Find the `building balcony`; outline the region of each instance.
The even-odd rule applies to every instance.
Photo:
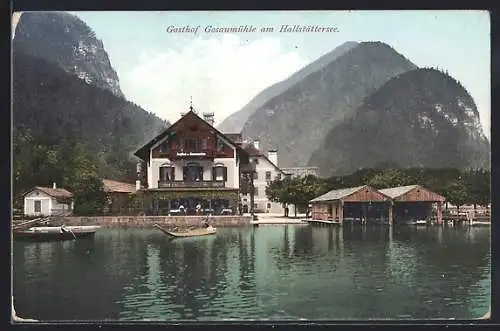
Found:
[[[220,181],[207,180],[199,181],[184,181],[178,180],[180,181],[158,181],[158,188],[225,188],[225,181],[220,180]]]

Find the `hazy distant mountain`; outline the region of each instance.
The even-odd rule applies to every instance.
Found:
[[[484,134],[479,121],[479,114],[473,99],[460,83],[445,73],[432,69],[416,69],[394,77],[366,99],[351,118],[345,120],[330,130],[322,144],[313,154],[309,163],[320,167],[320,173],[325,176],[349,174],[360,168],[372,167],[378,163],[388,162],[403,167],[449,167],[462,169],[467,168],[490,168],[490,144]]]
[[[312,153],[323,141],[328,131],[337,124],[352,115],[355,109],[361,105],[363,99],[393,77],[399,74],[417,67],[387,44],[379,42],[363,42],[352,47],[325,66],[307,76],[283,93],[269,100],[249,117],[242,131],[243,136],[259,139],[262,149],[278,148],[278,162],[281,167],[300,166],[307,165]]]
[[[97,38],[93,30],[84,22],[77,17],[68,13],[60,12],[24,12],[18,23],[13,44],[14,50],[30,55],[43,58],[59,66],[69,73],[73,74],[87,83],[109,90],[118,96],[123,97],[117,74],[112,67],[107,53],[104,49],[102,41]]]
[[[302,80],[308,75],[322,68],[326,65],[333,61],[353,47],[358,44],[355,42],[346,42],[336,48],[332,51],[322,56],[315,61],[306,66],[295,73],[288,78],[265,89],[256,96],[246,105],[240,110],[228,116],[223,122],[219,124],[218,129],[223,132],[240,133],[247,120],[257,109],[272,98],[284,92],[288,89]]]

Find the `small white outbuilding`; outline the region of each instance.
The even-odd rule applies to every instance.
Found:
[[[68,215],[72,213],[74,205],[72,200],[73,194],[65,189],[56,187],[56,183],[53,183],[53,188],[36,186],[24,195],[24,216],[40,216],[63,215]]]

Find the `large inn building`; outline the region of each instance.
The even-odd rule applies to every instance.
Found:
[[[259,150],[258,142],[249,143],[243,142],[241,134],[224,134],[214,127],[213,113],[204,113],[202,118],[191,107],[189,112],[182,115],[180,119],[138,150],[135,154],[141,160],[138,165],[138,179],[135,186],[143,196],[143,207],[147,215],[167,215],[178,214],[183,209],[188,215],[197,213],[196,207],[201,206],[202,213],[221,214],[232,214],[251,211],[251,187],[254,186],[254,212],[283,213],[281,204],[271,202],[266,198],[265,189],[267,183],[277,177],[285,174],[277,165],[277,151],[270,151],[266,154]]]

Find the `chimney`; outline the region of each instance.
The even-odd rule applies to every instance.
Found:
[[[57,182],[53,182],[52,184],[52,188],[55,189],[57,188],[56,183]]]
[[[136,190],[140,190],[141,186],[141,181],[140,180],[136,180]]]
[[[268,158],[274,165],[278,166],[278,157],[277,150],[269,150],[268,153]]]
[[[212,126],[214,126],[214,113],[212,112],[208,112],[210,113],[203,113],[203,119]]]
[[[253,144],[255,148],[259,150],[260,142],[259,140],[255,139],[254,138]]]

